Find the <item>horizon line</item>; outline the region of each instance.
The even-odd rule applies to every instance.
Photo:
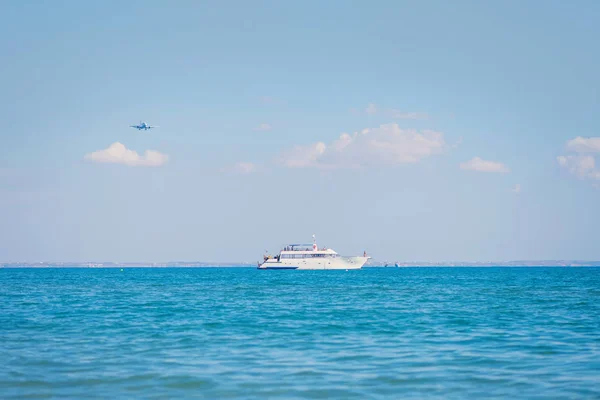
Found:
[[[78,265],[82,266],[89,265],[147,265],[149,266],[156,265],[252,265],[256,264],[256,261],[251,262],[247,261],[185,261],[181,260],[177,261],[107,261],[8,261],[0,262],[0,265],[46,265],[50,266],[55,265]],[[600,260],[568,259],[537,259],[494,260],[465,261],[455,260],[431,261],[419,260],[393,261],[375,260],[371,259],[366,265],[392,265],[396,264],[401,265],[445,265],[449,264],[458,265],[484,264],[491,265],[497,265],[523,263],[530,265],[534,265],[538,263],[549,264],[557,263],[564,264],[577,264],[581,263],[590,264],[600,264]]]

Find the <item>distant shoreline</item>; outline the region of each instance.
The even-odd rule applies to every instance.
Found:
[[[147,263],[138,262],[134,263],[96,262],[9,262],[5,263],[0,263],[0,268],[245,268],[255,268],[257,263],[239,262],[218,263],[200,262],[181,262]],[[389,263],[373,261],[362,268],[381,268],[432,267],[600,267],[600,261],[560,260],[542,260],[534,261],[477,262],[409,262],[397,263],[398,267],[393,263]]]

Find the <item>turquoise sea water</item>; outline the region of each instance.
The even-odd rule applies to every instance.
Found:
[[[263,399],[322,398],[362,399],[377,398],[583,398],[600,398],[600,268],[369,268],[358,271],[264,271],[248,268],[163,268],[83,269],[0,269],[0,398],[207,398],[214,399],[243,398]]]

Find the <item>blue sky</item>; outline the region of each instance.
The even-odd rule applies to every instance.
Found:
[[[0,4],[0,142],[0,259],[4,261],[71,260],[150,261],[181,260],[254,261],[289,242],[308,241],[315,232],[319,242],[344,254],[370,253],[376,260],[429,260],[600,259],[600,207],[600,46],[600,3],[594,1],[562,2],[558,1],[448,2],[444,1],[216,2],[185,1],[9,2]],[[128,126],[143,120],[160,128],[140,132]]]

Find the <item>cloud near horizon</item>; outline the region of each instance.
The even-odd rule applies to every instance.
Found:
[[[305,146],[296,146],[290,150],[281,154],[277,161],[290,168],[303,168],[307,167],[326,168],[353,168],[377,165],[394,165],[408,163],[416,163],[427,157],[440,153],[446,148],[443,133],[429,130],[419,131],[413,129],[403,130],[395,123],[381,125],[376,128],[368,128],[353,134],[343,133],[339,138],[328,145],[324,141]]]
[[[115,142],[106,149],[93,152],[85,155],[84,159],[94,162],[103,163],[108,163],[121,164],[131,166],[163,166],[168,160],[168,156],[157,151],[147,149],[142,157],[135,151],[128,149],[124,145],[119,142]]]
[[[461,169],[479,172],[502,173],[510,172],[509,168],[504,164],[500,162],[488,161],[483,159],[479,157],[475,157],[467,162],[461,163],[460,166]]]

